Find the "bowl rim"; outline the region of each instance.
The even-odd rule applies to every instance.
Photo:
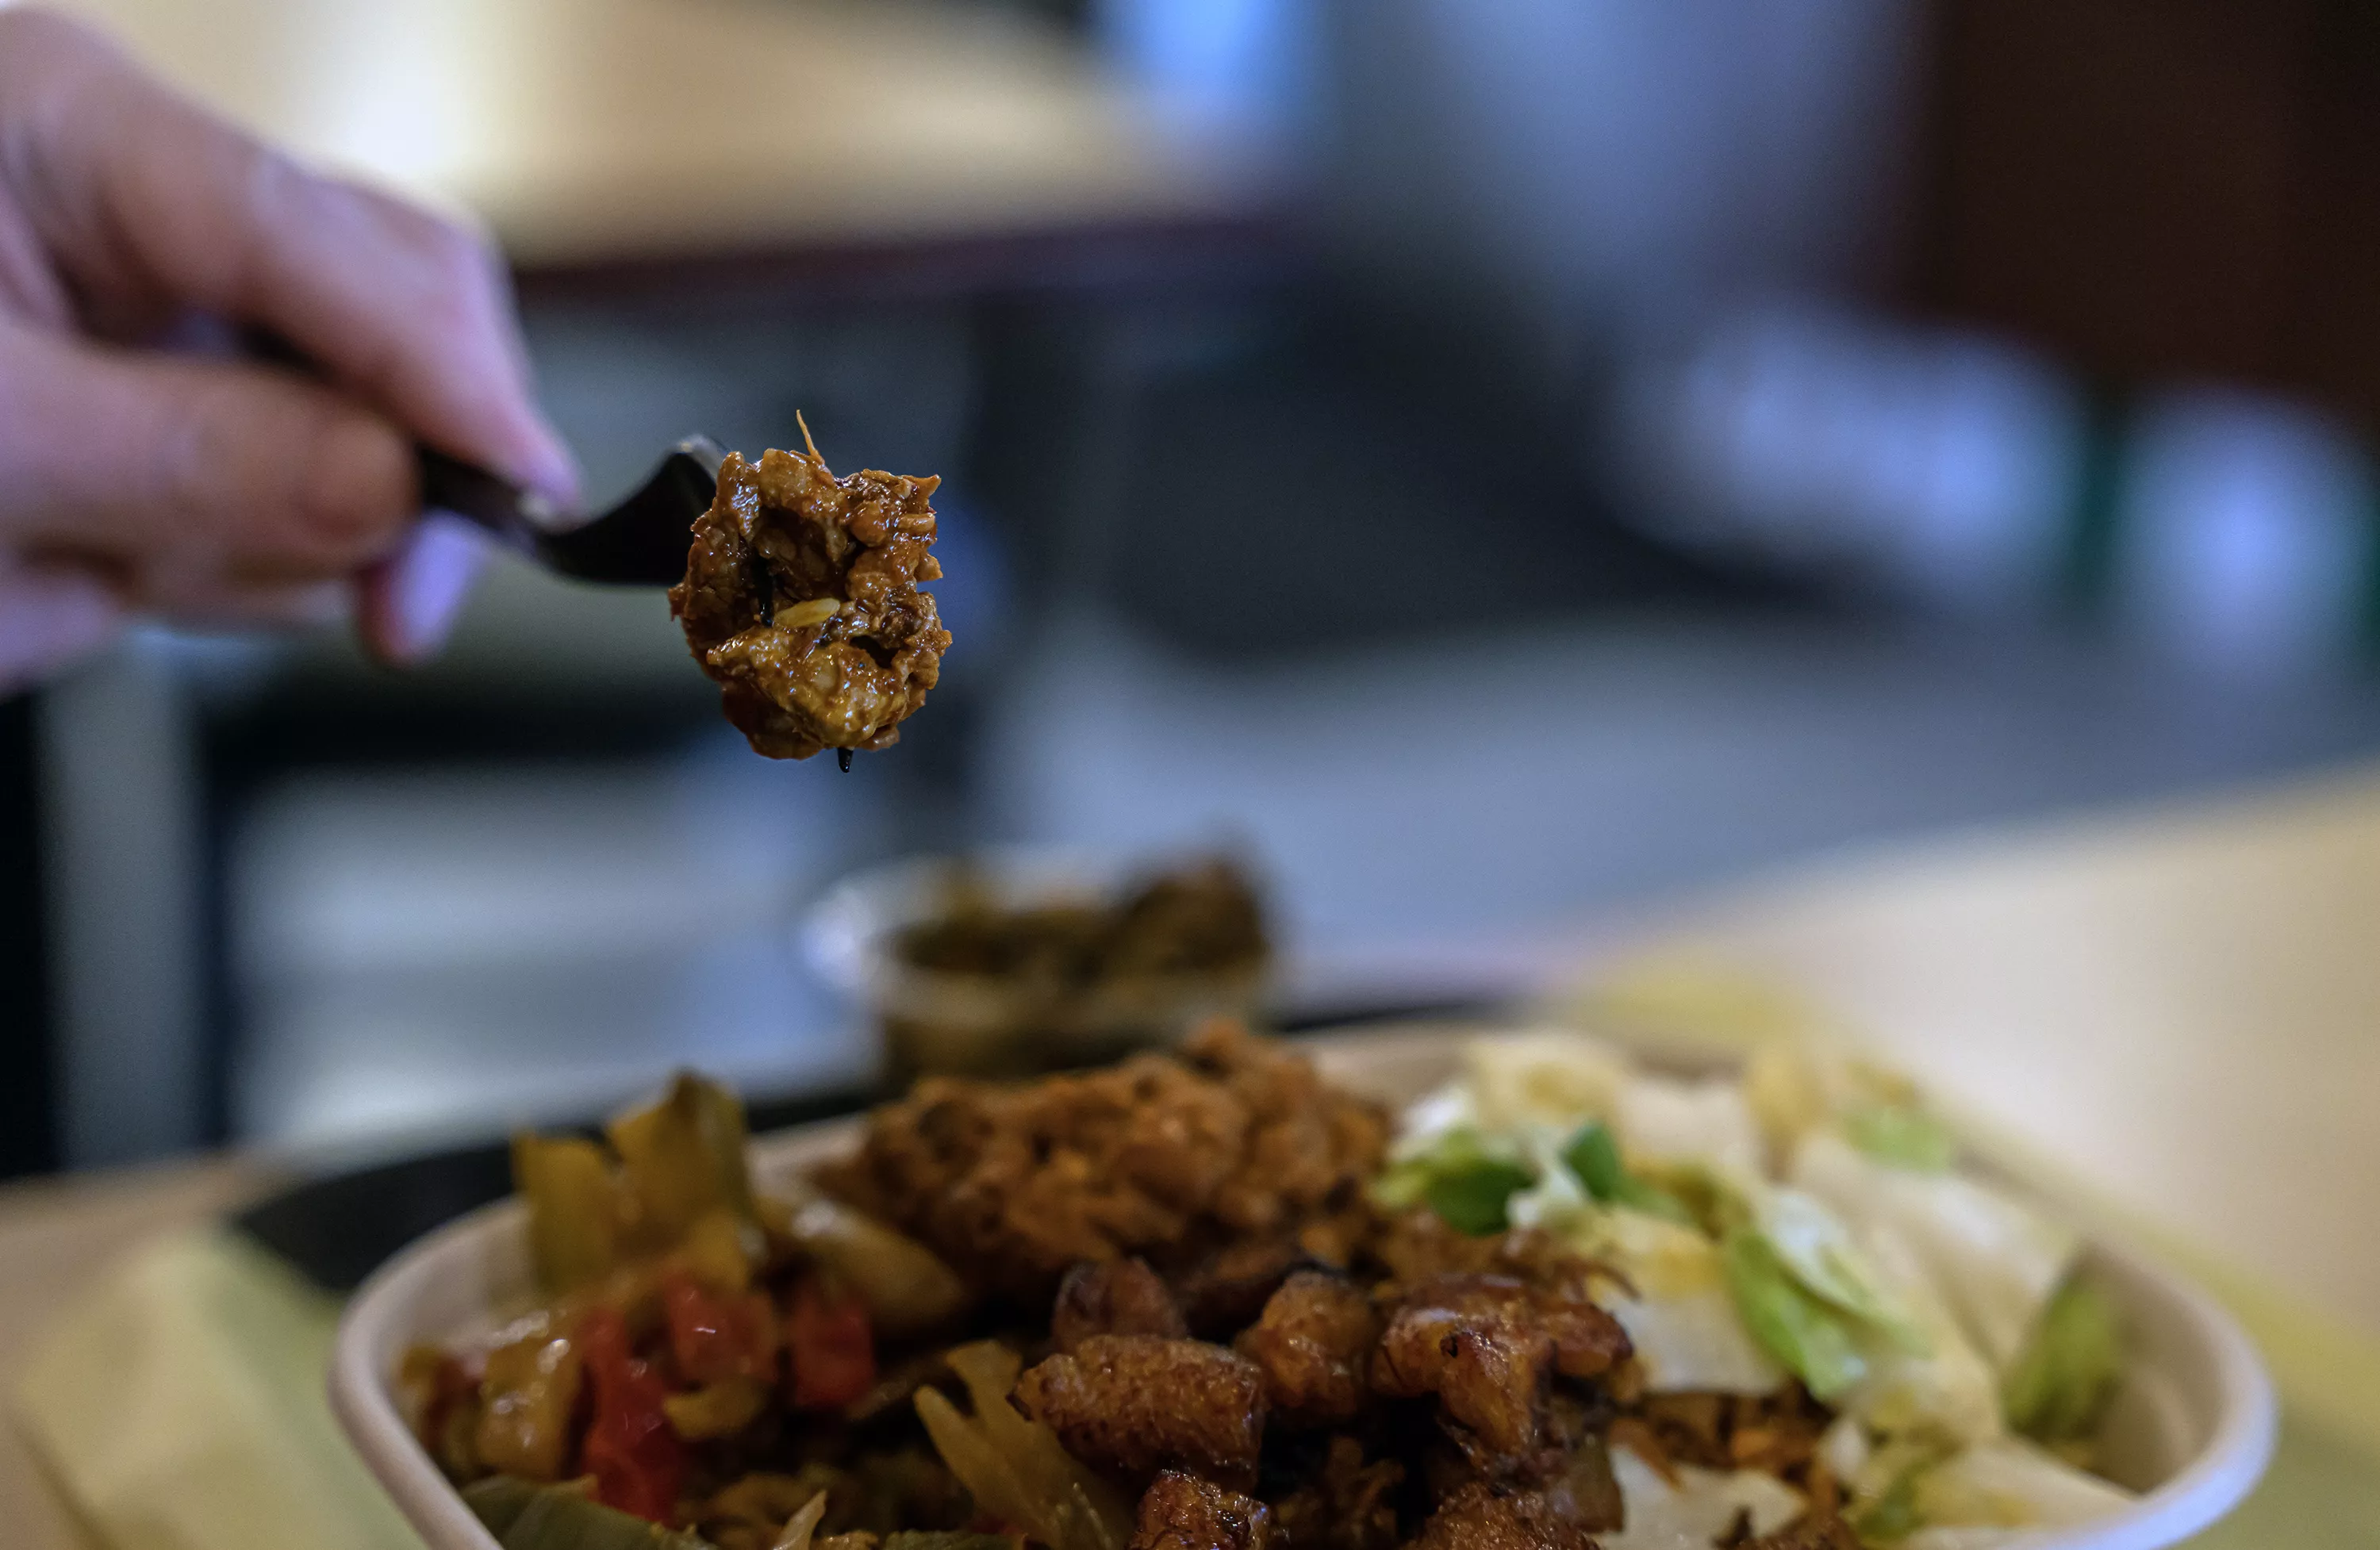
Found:
[[[2228,1311],[2195,1283],[2118,1234],[2086,1229],[2085,1247],[2168,1302],[2211,1356],[2217,1400],[2215,1423],[2199,1453],[2119,1513],[2022,1540],[2034,1550],[2152,1550],[2173,1545],[2215,1523],[2242,1501],[2262,1476],[2277,1443],[2278,1404],[2273,1383],[2252,1341]],[[504,1229],[524,1208],[516,1194],[465,1214],[415,1241],[368,1277],[346,1307],[335,1333],[328,1383],[332,1410],[356,1451],[432,1550],[502,1550],[418,1441],[400,1412],[379,1355],[385,1330],[412,1304],[419,1290],[468,1245]],[[1483,1022],[1363,1024],[1298,1041],[1327,1074],[1344,1078],[1408,1060],[1442,1059],[1450,1043],[1485,1032]],[[853,1114],[755,1136],[749,1144],[755,1165],[768,1171],[797,1166],[856,1137],[865,1116]],[[1658,1060],[1665,1052],[1638,1047],[1633,1052]]]

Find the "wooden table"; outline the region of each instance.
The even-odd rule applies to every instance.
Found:
[[[64,0],[128,41],[137,54],[202,99],[303,154],[479,213],[517,265],[531,271],[672,259],[985,236],[1213,214],[1245,203],[1247,161],[1157,131],[1141,98],[1103,75],[1079,47],[1009,11],[892,0]]]

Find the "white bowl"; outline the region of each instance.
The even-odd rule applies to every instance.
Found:
[[[2143,1494],[2123,1511],[2066,1532],[2026,1539],[2027,1550],[2146,1550],[2178,1544],[2214,1522],[2244,1497],[2267,1463],[2277,1429],[2274,1393],[2252,1345],[2227,1314],[2197,1289],[2120,1244],[2095,1240],[2087,1250],[2093,1273],[2120,1299],[2133,1337],[2133,1359],[2100,1439],[2110,1475]],[[372,1275],[350,1303],[338,1330],[330,1379],[332,1406],[355,1446],[431,1550],[500,1550],[411,1434],[401,1413],[394,1378],[404,1351],[414,1344],[470,1338],[527,1302],[531,1289],[521,1205],[509,1199],[476,1211],[421,1239]],[[1459,1041],[1477,1029],[1442,1026],[1350,1032],[1307,1045],[1331,1079],[1392,1103],[1406,1102],[1450,1074]],[[845,1119],[756,1139],[750,1154],[758,1179],[783,1178],[854,1144],[858,1121]]]

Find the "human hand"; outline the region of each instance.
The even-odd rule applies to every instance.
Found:
[[[107,640],[128,618],[144,613],[210,625],[298,622],[352,609],[367,646],[385,660],[412,661],[435,650],[467,592],[480,548],[457,529],[417,522],[416,440],[481,466],[566,506],[577,496],[573,460],[536,407],[504,271],[484,240],[466,228],[378,192],[309,171],[171,92],[82,26],[35,10],[0,10],[0,691],[21,684]],[[320,370],[308,376],[237,357],[236,343],[249,332],[276,337]]]

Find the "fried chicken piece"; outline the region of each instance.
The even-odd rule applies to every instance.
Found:
[[[1371,1382],[1379,1392],[1399,1397],[1437,1394],[1451,1435],[1484,1475],[1543,1481],[1567,1462],[1567,1448],[1547,1425],[1546,1402],[1552,1375],[1592,1379],[1631,1353],[1626,1334],[1609,1314],[1585,1299],[1534,1288],[1510,1277],[1456,1273],[1436,1277],[1408,1289],[1393,1308],[1372,1363]]]
[[[931,552],[937,520],[929,502],[940,480],[867,470],[838,480],[811,445],[802,454],[771,449],[755,465],[732,453],[721,466],[714,503],[694,524],[686,576],[668,595],[703,672],[722,684],[724,711],[758,752],[772,757],[805,759],[824,749],[881,749],[898,741],[898,723],[917,710],[938,682],[940,659],[952,642],[921,583],[942,575]]]
[[[1161,1469],[1184,1469],[1219,1483],[1252,1486],[1266,1420],[1262,1376],[1254,1365],[1223,1348],[1189,1340],[1130,1335],[1089,1337],[1074,1353],[1055,1355],[1021,1374],[1014,1395],[1027,1415],[1050,1426],[1066,1450],[1088,1464],[1131,1481],[1146,1481]]]
[[[1400,1542],[1394,1496],[1405,1479],[1404,1465],[1390,1458],[1366,1464],[1361,1444],[1344,1435],[1331,1437],[1319,1473],[1281,1499],[1275,1508],[1276,1535],[1291,1550],[1392,1550]]]
[[[1259,1321],[1239,1337],[1234,1348],[1261,1370],[1269,1408],[1305,1425],[1352,1422],[1359,1412],[1368,1393],[1368,1365],[1380,1336],[1381,1323],[1367,1296],[1342,1276],[1301,1270],[1290,1276],[1267,1302]]]
[[[1187,1338],[1188,1328],[1169,1288],[1143,1260],[1133,1258],[1102,1263],[1087,1261],[1073,1266],[1060,1285],[1051,1317],[1051,1335],[1055,1350],[1072,1353],[1087,1338],[1099,1335],[1146,1335],[1174,1338]]]
[[[1129,1550],[1266,1550],[1274,1544],[1269,1508],[1262,1503],[1181,1471],[1161,1471],[1142,1496]]]
[[[818,1175],[821,1187],[923,1240],[970,1280],[1028,1304],[1046,1304],[1060,1279],[1075,1263],[1143,1255],[1162,1268],[1238,1235],[1252,1216],[1270,1224],[1267,1236],[1293,1241],[1301,1229],[1358,1203],[1386,1148],[1387,1117],[1375,1106],[1323,1087],[1305,1060],[1276,1051],[1244,1032],[1211,1034],[1177,1055],[1144,1054],[1115,1068],[1014,1086],[937,1078],[919,1083],[909,1098],[875,1111],[857,1156]],[[1296,1167],[1275,1167],[1283,1126],[1320,1139]],[[1269,1285],[1246,1308],[1253,1318]]]
[[[1595,1550],[1595,1543],[1585,1529],[1556,1510],[1539,1493],[1502,1490],[1476,1481],[1451,1496],[1427,1521],[1408,1550]]]

